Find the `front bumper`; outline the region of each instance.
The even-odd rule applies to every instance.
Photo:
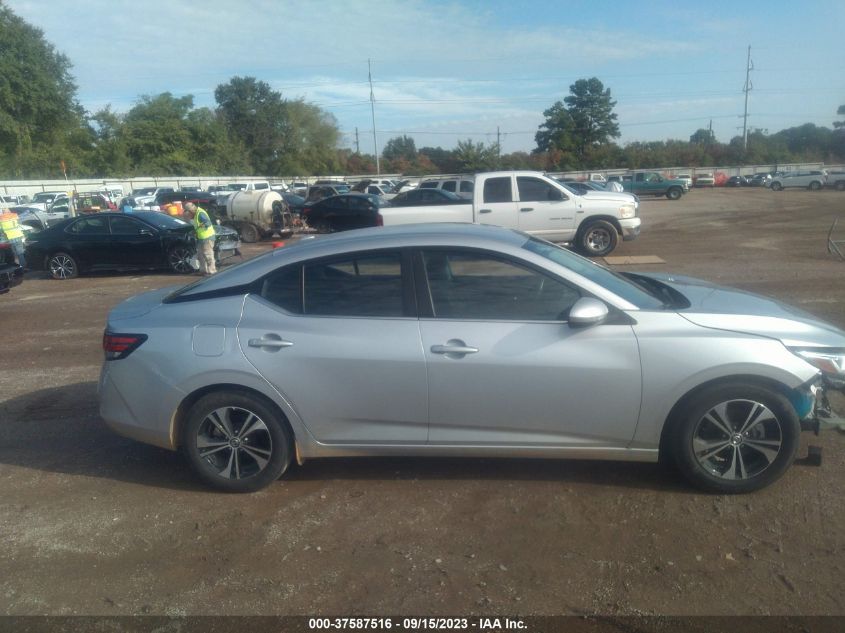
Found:
[[[622,230],[622,235],[623,241],[630,241],[635,239],[639,236],[641,228],[641,218],[637,217],[625,219],[619,221],[620,227]]]

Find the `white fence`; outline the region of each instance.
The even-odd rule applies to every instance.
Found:
[[[266,177],[223,176],[157,177],[148,176],[125,179],[23,180],[0,181],[0,195],[9,195],[30,196],[43,191],[95,191],[105,189],[121,189],[127,194],[134,189],[145,187],[161,186],[179,188],[186,186],[200,187],[204,189],[211,185],[265,181]],[[680,167],[649,168],[648,170],[671,175],[684,174],[688,173],[694,177],[699,173],[723,173],[728,176],[737,175],[751,175],[762,172],[811,170],[824,168],[829,170],[842,171],[844,166],[815,163],[787,163],[746,166]],[[325,177],[289,177],[269,179],[271,183],[280,183],[305,182],[311,184],[322,179],[348,180],[353,181],[365,178],[377,178],[373,175],[348,175]],[[594,169],[568,172],[554,172],[553,176],[577,179],[587,178],[592,173],[600,173],[606,176],[623,174],[632,170],[622,169]],[[381,174],[378,178],[401,179],[401,174]]]

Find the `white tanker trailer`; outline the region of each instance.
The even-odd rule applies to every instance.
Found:
[[[230,226],[238,231],[243,242],[248,243],[256,242],[263,238],[277,234],[281,237],[286,237],[293,233],[293,217],[280,194],[274,191],[246,190],[235,192],[228,197],[225,207],[225,216],[221,218],[222,224]]]

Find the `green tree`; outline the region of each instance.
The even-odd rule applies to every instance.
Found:
[[[697,145],[713,145],[716,141],[715,135],[711,129],[705,128],[699,128],[695,133],[690,136],[689,143]]]
[[[295,173],[328,174],[340,174],[343,166],[336,149],[341,136],[335,117],[317,106],[299,99],[283,101],[283,132],[279,145],[274,149],[274,159],[269,168],[268,175],[285,175]]]
[[[835,121],[833,124],[834,128],[840,129],[841,128],[845,128],[845,121]],[[837,115],[841,116],[845,115],[845,104],[838,106]]]
[[[605,89],[601,81],[594,77],[589,79],[580,79],[570,86],[571,95],[564,99],[572,121],[572,131],[577,156],[583,160],[590,149],[608,143],[610,139],[619,137],[620,133],[616,114],[612,111],[617,102],[612,100],[610,88]]]
[[[394,137],[387,141],[382,152],[383,158],[389,161],[400,159],[410,162],[415,160],[417,156],[417,152],[414,140],[410,136],[402,135],[404,136]]]
[[[239,140],[247,148],[252,168],[255,173],[269,175],[282,157],[282,150],[287,131],[288,117],[281,93],[272,90],[268,83],[249,77],[235,76],[228,83],[219,85],[215,90],[215,97],[219,111],[231,137]]]
[[[494,169],[497,163],[498,158],[499,148],[497,144],[493,144],[488,146],[481,142],[474,143],[469,139],[465,141],[458,141],[456,149],[454,151],[454,157],[459,166],[458,172],[474,172]]]
[[[142,96],[137,104],[126,114],[122,133],[125,140],[127,154],[135,171],[152,175],[179,175],[194,172],[195,162],[191,136],[188,126],[188,115],[193,106],[193,96],[174,97],[169,91],[156,96]]]
[[[25,22],[0,1],[0,170],[12,176],[45,175],[59,175],[59,159],[71,152],[77,152],[80,156],[88,150],[90,132],[85,125],[83,111],[76,101],[76,88],[70,72],[71,62],[46,41],[41,30]],[[81,171],[86,171],[80,160]]]
[[[545,120],[540,126],[535,136],[537,147],[536,152],[547,152],[557,150],[566,153],[571,153],[575,150],[576,144],[574,138],[574,121],[569,111],[562,102],[558,101],[550,108],[543,112]]]

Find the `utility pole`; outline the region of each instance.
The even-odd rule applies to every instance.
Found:
[[[501,127],[497,126],[497,168],[501,167],[500,166],[501,149],[500,144],[500,140],[501,136],[500,132],[500,128]]]
[[[750,72],[753,68],[753,63],[751,59],[751,47],[749,44],[747,52],[746,78],[743,90],[745,94],[745,100],[743,120],[743,144],[744,150],[747,150],[747,129],[748,107],[748,100],[749,92],[752,90],[753,86],[750,79]]]
[[[360,154],[359,136],[358,127],[356,127],[355,130],[355,136],[356,154]]]
[[[376,162],[377,173],[380,177],[380,164],[377,140],[374,107],[374,97],[372,81],[371,66],[371,60],[368,58],[368,76],[370,88],[370,96],[373,131],[374,146]]]

